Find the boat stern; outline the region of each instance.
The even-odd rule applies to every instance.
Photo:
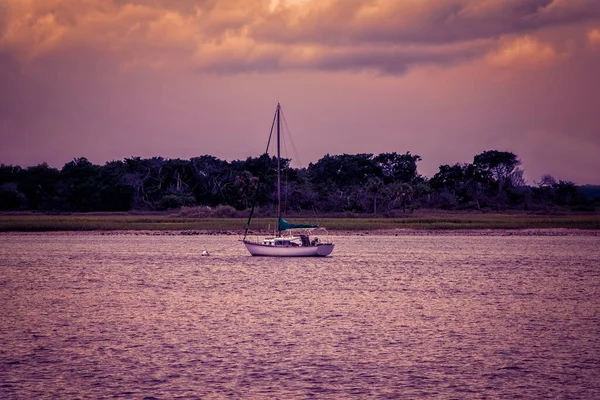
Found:
[[[334,244],[333,243],[330,243],[326,244],[321,244],[317,246],[317,255],[322,256],[327,256],[331,254],[334,248]]]

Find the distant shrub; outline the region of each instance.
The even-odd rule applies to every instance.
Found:
[[[571,206],[571,211],[578,212],[595,212],[595,210],[596,210],[594,205],[584,204],[580,204],[572,207]]]
[[[158,209],[161,210],[180,208],[180,207],[190,205],[195,203],[195,198],[190,195],[180,195],[170,194],[172,195],[167,195],[162,198],[159,203]]]
[[[407,217],[408,214],[412,214],[414,210],[411,208],[407,208],[406,211],[400,210],[401,209],[396,209],[390,210],[382,214],[384,217],[389,218],[403,218]]]
[[[272,217],[276,216],[276,211],[273,206],[260,206],[262,207],[257,207],[255,208],[253,216],[256,217]],[[248,216],[249,214],[249,210],[246,210],[246,212],[244,212],[244,216]]]
[[[234,207],[227,205],[220,205],[214,208],[207,206],[181,207],[177,215],[178,217],[187,218],[236,218],[247,217],[249,211],[237,211]]]
[[[238,212],[234,207],[227,205],[220,205],[213,209],[212,212],[212,217],[222,218],[223,217],[227,217],[229,218],[238,216]]]
[[[6,184],[0,185],[0,210],[6,210],[24,208],[26,201],[25,196],[18,191],[16,184],[12,183],[8,183]]]
[[[600,200],[600,185],[580,185],[582,186],[577,186],[577,193],[586,198],[586,199],[595,200]]]
[[[208,218],[212,216],[212,208],[208,206],[195,206],[189,207],[185,206],[181,207],[177,215],[178,217],[189,218]]]

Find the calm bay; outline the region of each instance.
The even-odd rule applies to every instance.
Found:
[[[600,398],[600,235],[471,235],[454,234],[379,236],[335,236],[335,252],[328,258],[251,258],[237,236],[215,235],[139,234],[134,232],[114,234],[90,233],[0,233],[0,399],[61,398],[423,398]],[[199,256],[204,249],[212,252],[210,257]]]

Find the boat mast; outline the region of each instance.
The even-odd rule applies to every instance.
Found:
[[[246,239],[250,224],[255,208],[257,201],[259,191],[261,182],[260,177],[259,177],[253,197],[252,206],[244,232],[243,240]],[[274,126],[277,120],[279,104],[278,103],[278,107],[272,121],[269,137],[264,155],[267,156],[268,161],[270,166],[270,158],[268,154],[272,137],[273,131]]]
[[[277,205],[278,227],[278,234],[279,232],[279,218],[281,218],[281,189],[280,156],[280,117],[281,107],[278,102],[276,116],[277,114],[277,199],[278,203]]]

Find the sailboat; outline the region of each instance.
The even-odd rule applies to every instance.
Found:
[[[321,228],[317,225],[299,224],[294,224],[283,219],[281,211],[281,158],[280,154],[281,122],[281,106],[278,102],[269,138],[269,143],[273,132],[273,125],[276,125],[277,139],[277,216],[278,220],[277,229],[273,236],[267,237],[261,240],[254,240],[247,238],[248,230],[254,209],[254,206],[252,207],[242,241],[252,256],[298,257],[322,257],[330,255],[334,248],[334,244],[328,239],[323,240],[316,236],[315,232]]]

